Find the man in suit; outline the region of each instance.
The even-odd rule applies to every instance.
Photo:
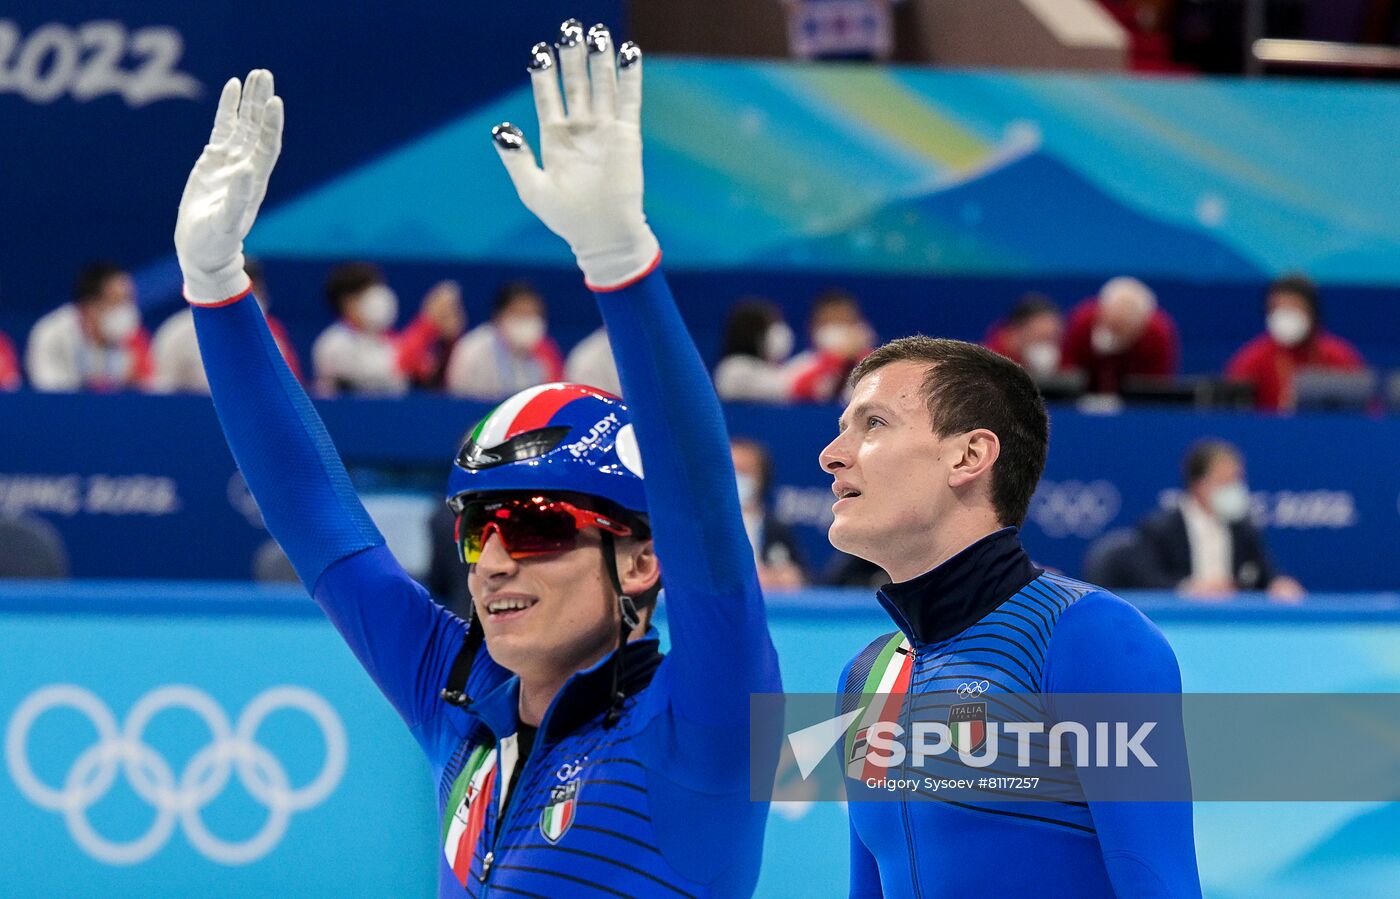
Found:
[[[805,558],[791,529],[773,515],[768,503],[772,488],[772,460],[767,448],[758,441],[743,437],[733,437],[730,441],[731,455],[735,467],[737,488],[746,531],[755,554],[760,584],[766,590],[797,590],[807,583]]]
[[[1293,602],[1305,595],[1302,586],[1294,579],[1275,570],[1261,531],[1250,519],[1250,496],[1245,483],[1243,457],[1237,448],[1224,441],[1209,439],[1197,442],[1187,452],[1183,467],[1186,490],[1177,506],[1154,513],[1143,520],[1137,527],[1141,556],[1139,587],[1177,590],[1196,599],[1224,599],[1241,590],[1266,590],[1272,599]]]

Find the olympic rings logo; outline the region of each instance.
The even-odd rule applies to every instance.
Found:
[[[1121,495],[1113,484],[1105,480],[1097,480],[1086,483],[1072,480],[1061,482],[1042,481],[1031,501],[1028,517],[1038,525],[1048,537],[1059,539],[1071,536],[1088,539],[1098,536],[1121,510]]]
[[[167,685],[149,692],[134,704],[121,728],[110,709],[90,690],[71,684],[53,684],[35,691],[18,706],[6,730],[5,753],[10,773],[20,791],[38,807],[62,814],[73,840],[93,859],[117,866],[145,862],[166,845],[178,822],[195,849],[213,862],[228,865],[248,864],[268,854],[283,838],[293,813],[317,806],[338,786],[347,765],[347,737],[339,716],[324,698],[305,688],[283,685],[264,690],[247,705],[235,725],[209,694],[187,685]],[[97,741],[77,756],[60,787],[45,784],[32,770],[28,744],[32,726],[46,711],[69,708],[85,716],[97,731]],[[322,732],[326,754],[319,774],[304,786],[293,788],[280,760],[254,739],[267,716],[283,709],[299,710],[309,716]],[[147,726],[161,712],[179,707],[200,716],[212,736],[209,744],[194,754],[177,777],[167,760],[142,740]],[[115,842],[98,833],[89,820],[87,812],[109,792],[120,772],[137,796],[156,810],[155,820],[144,834],[128,842]],[[235,773],[249,796],[267,808],[268,817],[260,830],[243,842],[230,842],[211,833],[200,814],[225,788]]]
[[[984,680],[965,683],[958,686],[956,690],[957,696],[961,698],[970,698],[986,692],[990,687],[990,683]]]

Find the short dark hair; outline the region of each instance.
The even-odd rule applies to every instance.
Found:
[[[1265,296],[1266,306],[1269,298],[1276,293],[1287,293],[1300,297],[1308,307],[1315,327],[1321,323],[1321,307],[1319,291],[1317,285],[1311,278],[1301,273],[1290,273],[1271,281]]]
[[[1191,487],[1204,478],[1216,460],[1223,457],[1231,457],[1242,461],[1242,455],[1239,449],[1229,442],[1216,438],[1205,438],[1194,443],[1189,447],[1183,461],[1183,477],[1187,488]]]
[[[808,318],[809,322],[813,320],[822,312],[831,306],[848,305],[860,312],[860,304],[854,295],[844,289],[836,287],[831,287],[824,290],[816,296]]]
[[[83,266],[75,280],[73,291],[73,300],[79,303],[84,303],[98,298],[109,280],[114,277],[127,274],[126,268],[107,260],[91,261]]]
[[[1022,296],[1007,315],[1005,322],[1008,326],[1018,327],[1041,315],[1050,314],[1060,317],[1062,314],[1058,306],[1046,295],[1033,291]]]
[[[922,387],[934,434],[942,438],[984,427],[997,435],[1002,449],[991,473],[991,498],[998,520],[1004,525],[1022,526],[1046,461],[1050,428],[1044,401],[1032,379],[1022,367],[986,347],[963,341],[918,335],[894,340],[876,349],[857,365],[849,379],[853,387],[866,375],[889,364],[905,361],[929,365]]]
[[[345,300],[372,286],[386,283],[381,269],[372,263],[361,261],[340,264],[330,272],[325,283],[325,296],[331,308],[336,315],[343,314]]]
[[[731,309],[726,322],[724,342],[721,358],[737,355],[764,357],[763,346],[767,329],[774,323],[781,320],[781,315],[776,305],[771,301],[755,297],[740,299]]]
[[[759,481],[758,488],[761,496],[767,497],[772,483],[772,458],[767,446],[757,439],[738,435],[731,437],[731,447],[742,446],[753,450],[758,457],[759,465]]]
[[[494,295],[492,305],[492,318],[504,311],[506,307],[518,297],[526,295],[537,297],[543,302],[542,296],[531,282],[524,280],[515,280],[507,282],[500,286]]]

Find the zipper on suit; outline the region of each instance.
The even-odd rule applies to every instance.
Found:
[[[917,862],[917,854],[915,846],[909,808],[910,800],[907,793],[900,800],[902,820],[909,859],[912,891],[915,899],[922,899]],[[910,686],[905,695],[901,716],[904,733],[909,733],[909,720],[913,703],[914,677],[917,671],[917,651],[910,640]],[[907,762],[903,773],[907,774]]]
[[[520,797],[527,781],[527,776],[540,762],[540,757],[548,755],[549,746],[543,738],[555,707],[552,702],[536,730],[536,738],[529,754],[523,764],[517,762],[512,788],[504,809],[497,817],[497,826],[491,838],[490,846],[482,861],[482,873],[477,877],[482,886],[482,892],[477,895],[477,899],[485,899],[489,888],[490,873],[496,861],[495,853],[501,836],[515,820],[519,806],[525,801]],[[496,752],[500,752],[499,741]]]

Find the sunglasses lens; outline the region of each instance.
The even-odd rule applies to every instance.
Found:
[[[573,515],[548,500],[514,499],[469,503],[458,518],[459,547],[462,559],[468,564],[476,564],[492,531],[498,533],[512,559],[570,550],[576,545],[579,528]]]

